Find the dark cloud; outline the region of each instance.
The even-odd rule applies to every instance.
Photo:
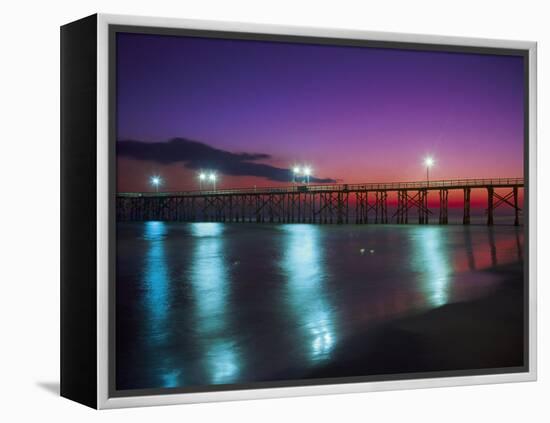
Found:
[[[179,138],[175,138],[166,142],[144,142],[132,140],[117,141],[117,156],[156,162],[162,164],[182,163],[188,168],[196,170],[203,169],[214,169],[223,174],[237,176],[252,176],[263,177],[273,181],[285,182],[289,180],[291,170],[257,162],[255,161],[269,159],[271,155],[259,153],[235,153],[215,148],[200,142]],[[335,179],[310,177],[310,181],[316,183],[335,183]]]

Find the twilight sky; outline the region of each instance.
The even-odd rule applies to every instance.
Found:
[[[292,180],[288,169],[294,164],[309,164],[318,182],[337,181],[341,182],[412,181],[425,179],[424,157],[431,154],[437,162],[431,170],[431,179],[466,177],[521,177],[523,173],[523,63],[522,57],[297,44],[118,33],[117,41],[118,191],[148,191],[148,176],[158,173],[165,182],[164,190],[198,189],[196,174],[199,169],[215,169],[221,176],[219,188],[278,185]]]

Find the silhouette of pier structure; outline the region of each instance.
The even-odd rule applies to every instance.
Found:
[[[494,179],[463,179],[389,183],[292,185],[283,187],[206,190],[178,192],[132,192],[116,194],[116,217],[118,221],[147,221],[151,220],[170,221],[199,222],[311,223],[324,224],[332,223],[381,224],[395,223],[400,224],[426,224],[430,223],[449,224],[449,191],[461,191],[463,200],[463,225],[471,224],[471,192],[475,189],[484,190],[487,196],[486,225],[493,225],[495,212],[498,207],[511,207],[514,211],[514,224],[519,225],[522,210],[519,204],[519,190],[524,188],[524,178],[499,178]],[[430,209],[428,199],[432,194],[439,197],[439,207]],[[396,196],[397,203],[390,214],[388,207],[389,194]],[[434,214],[434,209],[438,209],[438,216]]]

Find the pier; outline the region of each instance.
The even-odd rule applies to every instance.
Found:
[[[344,224],[350,223],[361,224],[426,224],[431,223],[448,224],[449,191],[461,191],[463,202],[463,225],[471,224],[471,190],[484,190],[487,198],[486,225],[493,225],[495,210],[499,207],[510,207],[514,210],[513,224],[519,225],[522,210],[519,203],[519,190],[524,188],[524,178],[498,178],[493,179],[463,179],[385,183],[345,184],[297,184],[281,187],[204,190],[176,192],[132,192],[116,194],[116,217],[118,221],[146,221],[151,220],[197,222],[279,223]],[[439,206],[431,209],[428,201],[430,195],[439,199]],[[388,196],[395,197],[397,202],[390,212],[388,206]]]

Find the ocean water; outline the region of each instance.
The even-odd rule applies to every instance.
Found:
[[[458,302],[469,302],[489,296],[505,282],[499,269],[512,266],[520,275],[523,264],[523,227],[504,226],[420,225],[349,225],[186,223],[152,222],[117,223],[116,277],[116,389],[174,388],[300,379],[332,365],[338,365],[338,348],[369,330],[389,322]]]

